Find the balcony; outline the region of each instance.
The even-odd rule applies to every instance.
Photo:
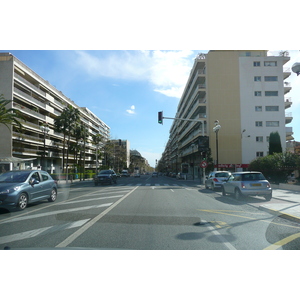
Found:
[[[291,89],[292,89],[291,84],[290,82],[284,82],[284,94],[288,93]]]
[[[292,135],[293,135],[293,127],[285,127],[286,131],[286,140],[293,140],[294,139]]]
[[[291,69],[289,68],[284,68],[283,71],[283,77],[284,79],[288,78],[291,74]]]
[[[289,98],[285,98],[285,109],[286,109],[290,108],[292,104],[291,97],[287,97]]]
[[[291,123],[293,119],[292,114],[291,112],[287,113],[285,115],[285,124]]]

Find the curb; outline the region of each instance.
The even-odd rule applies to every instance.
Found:
[[[257,207],[261,210],[271,213],[271,214],[276,216],[279,217],[292,221],[299,223],[300,223],[300,217],[297,217],[293,215],[286,213],[283,212],[278,210],[268,208],[263,206],[262,206]]]

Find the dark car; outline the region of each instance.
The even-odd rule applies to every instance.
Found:
[[[114,170],[101,170],[94,178],[94,183],[96,187],[99,184],[103,184],[107,183],[110,184],[117,183],[117,176]]]
[[[46,199],[50,202],[54,202],[57,197],[57,183],[53,179],[47,172],[39,170],[19,170],[17,171],[9,171],[5,173],[0,174],[0,207],[5,208],[9,210],[13,208],[18,208],[22,210],[26,208],[28,204],[34,202]]]

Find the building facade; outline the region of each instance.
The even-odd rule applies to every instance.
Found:
[[[268,154],[268,139],[271,132],[278,132],[281,138],[283,152],[286,148],[286,141],[292,140],[292,128],[285,126],[292,121],[292,114],[284,112],[293,104],[287,94],[291,89],[290,83],[285,82],[292,72],[283,66],[289,61],[288,53],[284,52],[277,56],[268,56],[266,50],[245,51],[223,51],[210,51],[206,54],[199,54],[195,59],[194,64],[178,106],[176,117],[170,129],[170,136],[161,160],[163,165],[167,168],[177,172],[182,169],[182,164],[188,165],[189,171],[196,178],[201,176],[202,170],[200,164],[203,158],[199,146],[200,136],[209,136],[209,146],[215,164],[215,168],[222,169],[239,170],[247,168],[250,162],[254,159]],[[218,119],[220,127],[220,131],[214,132],[215,123]],[[199,122],[179,120],[183,118],[193,119]]]
[[[0,94],[3,94],[5,99],[12,100],[11,107],[20,111],[26,119],[26,122],[22,121],[23,129],[19,132],[15,126],[10,126],[10,129],[1,124],[0,127],[0,157],[16,157],[30,160],[22,162],[20,168],[36,168],[43,165],[46,170],[51,173],[55,173],[61,171],[62,163],[63,134],[55,131],[54,122],[55,118],[61,115],[64,108],[70,105],[74,108],[78,109],[80,113],[80,122],[86,128],[88,137],[86,142],[80,148],[80,152],[69,149],[68,160],[69,165],[72,166],[78,163],[79,157],[84,157],[85,168],[96,169],[95,155],[96,147],[93,142],[92,137],[98,134],[102,134],[104,141],[109,139],[110,131],[110,127],[101,120],[86,107],[80,107],[23,63],[10,53],[0,53]],[[70,141],[71,145],[78,145],[78,141],[71,137]],[[47,124],[47,132],[42,130],[41,126]],[[11,164],[10,169],[17,167]],[[41,156],[43,152],[45,157]]]

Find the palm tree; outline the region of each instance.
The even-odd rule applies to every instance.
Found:
[[[68,151],[70,140],[70,138],[74,128],[74,124],[79,121],[79,117],[80,113],[78,109],[74,108],[70,105],[65,108],[64,109],[61,115],[54,120],[54,124],[57,131],[63,133],[63,158],[62,165],[64,169],[65,157],[65,148],[66,136],[68,136],[68,140],[67,145],[68,145],[67,152],[67,165],[68,163]]]
[[[0,124],[4,124],[10,131],[10,129],[9,125],[16,125],[20,130],[22,129],[22,125],[18,119],[21,119],[25,121],[25,119],[23,115],[17,110],[13,108],[7,108],[7,105],[11,103],[13,101],[4,99],[4,97],[2,93],[0,96]]]

